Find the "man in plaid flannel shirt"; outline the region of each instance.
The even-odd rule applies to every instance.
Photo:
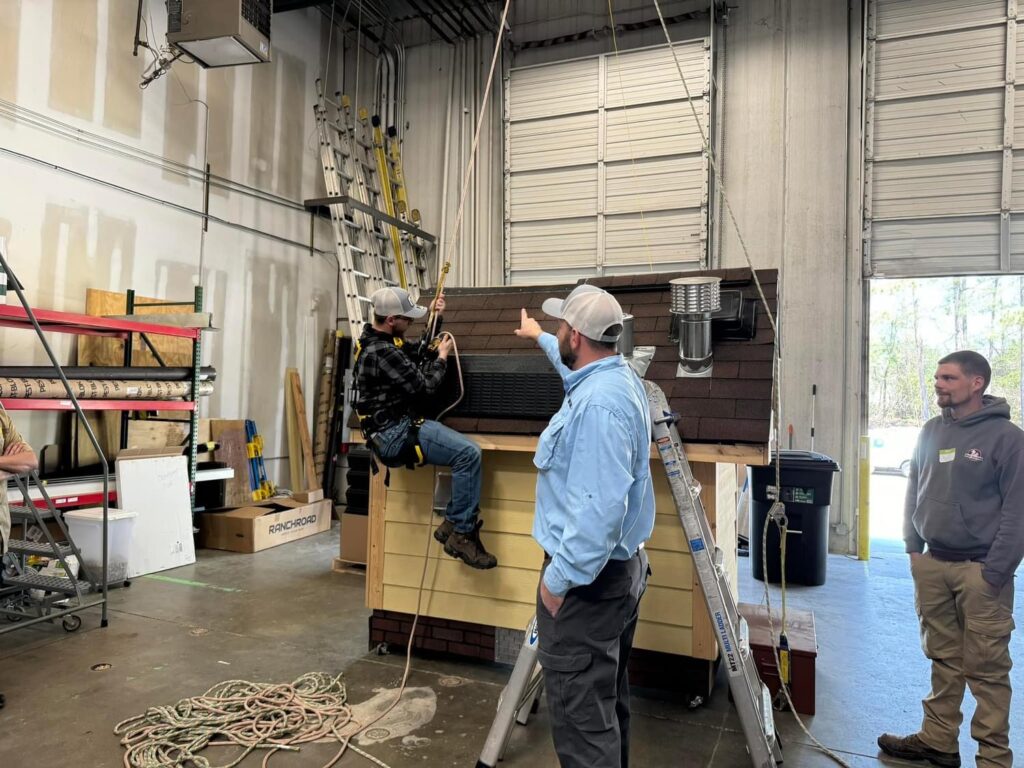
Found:
[[[473,441],[436,421],[416,419],[413,404],[424,396],[434,394],[444,379],[448,357],[453,349],[452,337],[442,337],[435,356],[421,361],[405,342],[404,336],[412,322],[425,316],[429,310],[414,303],[406,290],[398,288],[383,288],[372,294],[373,322],[364,325],[357,352],[355,409],[372,451],[386,466],[393,467],[426,464],[451,467],[452,492],[443,521],[433,534],[444,546],[445,552],[475,568],[488,569],[497,566],[497,559],[486,551],[480,539],[479,503],[481,492],[481,450]],[[440,316],[444,310],[443,294],[431,308]]]

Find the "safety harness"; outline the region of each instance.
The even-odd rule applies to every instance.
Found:
[[[379,433],[396,424],[409,415],[406,411],[398,409],[381,409],[373,413],[365,414],[355,411],[362,431],[371,454],[371,471],[375,476],[379,471],[377,460],[387,468],[405,467],[411,470],[426,463],[425,454],[419,441],[419,431],[425,419],[410,417],[410,425],[401,449],[393,458],[387,459],[382,456],[375,438]],[[354,389],[357,395],[353,399],[353,403],[358,402],[358,383],[360,379],[361,367],[367,356],[391,343],[400,348],[404,345],[403,339],[395,337],[389,341],[378,337],[372,339],[364,346],[361,340],[355,342],[354,371]],[[391,472],[387,472],[385,484],[389,482]]]

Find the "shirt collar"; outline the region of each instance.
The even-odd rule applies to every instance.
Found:
[[[401,346],[403,340],[393,336],[390,334],[378,331],[369,323],[365,323],[363,330],[363,337],[376,337],[383,340],[392,342],[397,346]]]
[[[566,377],[566,391],[568,392],[572,390],[590,376],[598,372],[606,370],[610,370],[624,366],[625,362],[621,355],[617,354],[588,364],[579,370],[571,371]]]

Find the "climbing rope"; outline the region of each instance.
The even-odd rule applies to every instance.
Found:
[[[262,765],[278,750],[297,751],[299,745],[326,740],[336,740],[346,746],[348,738],[339,732],[354,720],[341,677],[320,673],[308,673],[289,684],[265,684],[234,680],[219,683],[201,695],[181,700],[176,705],[152,707],[144,713],[118,723],[114,729],[126,751],[123,758],[124,768],[212,768],[211,760],[200,754],[210,746],[241,746],[244,750],[237,758],[218,768],[234,768],[255,750],[269,750]],[[323,768],[330,768],[341,757],[340,753]]]

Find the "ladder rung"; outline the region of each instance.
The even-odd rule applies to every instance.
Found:
[[[15,539],[8,541],[8,547],[9,551],[20,554],[29,555],[37,555],[47,557],[58,557],[57,551],[47,541],[37,542]],[[56,544],[57,548],[64,557],[73,554],[71,546],[67,544]]]
[[[364,256],[367,253],[366,250],[359,247],[355,245],[349,244],[346,246],[349,250]]]
[[[87,593],[92,591],[92,584],[86,581],[77,581],[55,576],[44,576],[33,572],[18,575],[5,577],[5,584],[15,586],[38,589],[70,595],[74,595],[78,592]]]
[[[37,514],[40,519],[46,520],[53,517],[48,509],[35,507],[31,508],[24,505],[12,505],[9,507],[12,520],[21,522],[24,521],[35,522]]]

